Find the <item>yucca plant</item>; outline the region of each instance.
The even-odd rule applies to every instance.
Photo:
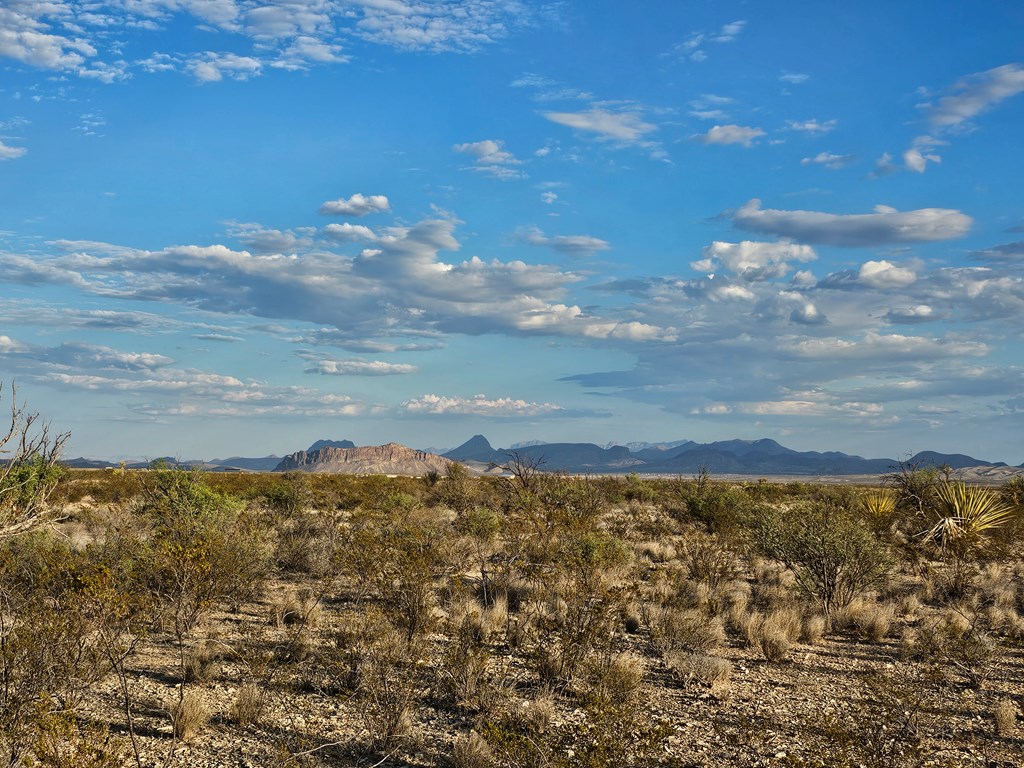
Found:
[[[996,494],[989,490],[957,481],[941,483],[936,492],[934,507],[935,522],[924,534],[925,539],[935,544],[944,552],[950,551],[955,555],[962,555],[974,548],[982,547],[991,534],[1010,520],[1014,512],[1013,508]]]
[[[891,526],[897,505],[897,496],[891,490],[883,488],[870,491],[861,497],[860,502],[863,515],[874,532],[881,534]]]

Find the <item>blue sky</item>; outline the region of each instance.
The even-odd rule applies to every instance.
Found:
[[[1018,2],[580,2],[368,0],[7,0],[0,8],[0,377],[59,428],[72,430],[72,455],[219,457],[296,451],[320,437],[450,448],[481,431],[497,446],[528,439],[610,442],[772,437],[793,448],[897,457],[928,449],[1024,463],[1024,129],[1024,7]]]

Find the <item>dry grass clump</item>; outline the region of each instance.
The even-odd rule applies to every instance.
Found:
[[[799,638],[802,643],[809,645],[815,645],[820,642],[827,629],[828,623],[826,617],[820,614],[809,614],[804,616],[802,624]]]
[[[489,768],[494,765],[495,761],[494,753],[485,739],[475,731],[471,732],[457,739],[452,747],[451,760],[452,768]]]
[[[645,671],[644,662],[641,657],[631,653],[623,653],[597,660],[589,665],[587,671],[587,680],[593,696],[616,707],[628,704],[634,700],[642,685]]]
[[[701,610],[654,606],[647,609],[647,621],[655,644],[662,653],[672,650],[708,651],[718,647],[727,639],[721,620],[716,616],[711,616]]]
[[[1019,712],[1017,705],[1010,699],[1002,699],[993,706],[992,713],[996,733],[1001,737],[1006,738],[1011,736],[1016,728],[1017,719]]]
[[[543,689],[536,697],[528,701],[521,709],[520,718],[531,730],[537,733],[544,733],[549,729],[557,711],[556,697],[550,689]]]
[[[848,626],[852,625],[861,636],[874,642],[880,642],[890,635],[896,611],[895,607],[890,603],[881,603],[860,600],[854,602],[841,613],[841,620]]]
[[[311,627],[316,626],[322,618],[322,608],[319,601],[308,588],[296,591],[290,591],[273,602],[271,607],[270,620],[272,625],[279,628],[287,626],[300,625]]]
[[[174,736],[184,741],[189,741],[206,726],[210,719],[211,714],[198,692],[193,690],[187,690],[180,699],[171,706],[170,713]]]
[[[653,563],[666,563],[674,560],[677,556],[677,552],[675,548],[671,543],[655,540],[648,540],[639,543],[635,546],[635,550],[638,556],[646,559]]]
[[[209,640],[205,640],[194,647],[184,658],[183,675],[186,682],[206,682],[212,678],[216,669],[217,663],[220,659],[219,648],[215,643]]]
[[[774,662],[781,662],[787,658],[792,644],[800,635],[803,628],[803,623],[800,614],[789,608],[774,611],[766,616],[758,613],[749,614],[744,624],[743,630],[748,646],[758,648],[767,660]]]
[[[693,679],[717,693],[727,690],[731,681],[732,665],[728,660],[701,653],[691,653],[680,651],[673,651],[666,655],[665,660],[666,665],[678,681],[683,682]]]
[[[229,718],[238,725],[243,725],[259,723],[264,705],[264,694],[258,685],[247,683],[240,687],[229,712]]]

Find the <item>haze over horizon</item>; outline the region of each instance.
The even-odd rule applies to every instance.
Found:
[[[1024,452],[1024,7],[1019,3],[649,3],[409,0],[12,0],[0,8],[0,408],[7,408],[12,381],[30,408],[73,435],[65,455],[220,457],[279,453],[324,438],[453,447],[482,432],[495,446],[530,440],[605,443],[772,438],[791,448],[895,458],[931,449],[1020,465]]]

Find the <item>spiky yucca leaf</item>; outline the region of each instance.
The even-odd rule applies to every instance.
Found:
[[[935,500],[936,522],[926,533],[927,537],[943,548],[955,544],[959,545],[976,543],[1004,524],[1012,517],[1014,510],[996,494],[988,490],[957,481],[943,483],[938,488]]]
[[[896,504],[896,496],[890,491],[886,489],[877,489],[869,492],[861,498],[861,502],[866,515],[873,520],[881,520],[893,514]]]

